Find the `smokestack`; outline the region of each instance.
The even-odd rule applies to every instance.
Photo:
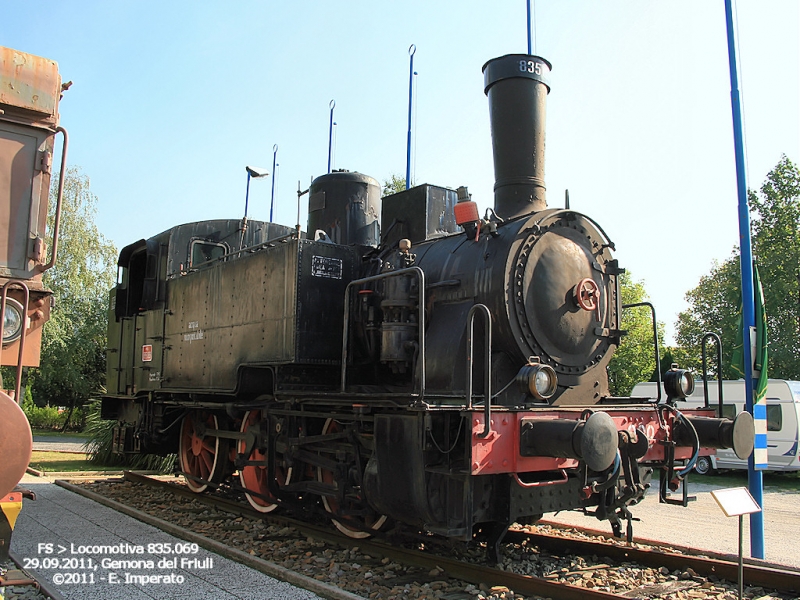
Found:
[[[492,136],[495,177],[495,212],[504,219],[516,217],[547,208],[544,172],[546,98],[550,88],[547,78],[551,70],[551,64],[541,57],[514,53],[490,60],[483,67],[485,92],[488,96]]]

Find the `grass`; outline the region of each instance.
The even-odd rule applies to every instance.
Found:
[[[87,439],[91,436],[89,433],[75,432],[68,432],[62,433],[58,431],[50,429],[33,429],[32,432],[34,436],[48,436],[65,438],[72,439]]]
[[[120,467],[110,467],[102,466],[89,462],[84,454],[44,451],[33,451],[29,465],[32,468],[46,473],[53,472],[72,472],[95,471],[118,471]]]

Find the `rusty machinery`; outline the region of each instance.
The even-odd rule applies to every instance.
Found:
[[[20,407],[22,367],[39,366],[42,328],[50,314],[52,292],[43,285],[42,274],[56,263],[60,210],[67,145],[67,133],[59,124],[58,106],[63,87],[55,61],[0,46],[0,231],[4,241],[0,246],[0,310],[3,316],[0,326],[0,365],[16,367],[16,377],[10,390],[0,389],[0,408],[4,421],[0,433],[0,454],[3,458],[3,466],[0,470],[0,556],[7,556],[11,533],[24,495],[33,496],[25,490],[15,489],[29,463],[32,447],[31,428]],[[50,249],[45,241],[54,148],[59,132],[62,137],[61,163],[54,228]]]

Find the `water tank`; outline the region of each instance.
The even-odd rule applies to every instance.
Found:
[[[316,178],[311,185],[309,196],[308,238],[317,239],[316,231],[322,230],[330,240],[337,244],[377,246],[380,240],[381,196],[381,187],[375,179],[357,172],[337,171]]]

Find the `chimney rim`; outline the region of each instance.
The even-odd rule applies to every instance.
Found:
[[[504,79],[515,78],[531,79],[540,82],[546,86],[549,94],[551,88],[547,76],[552,70],[552,64],[546,59],[538,55],[518,54],[508,54],[488,60],[482,67],[482,72],[484,75],[484,91],[487,95],[491,86]],[[520,70],[514,63],[519,63],[520,61],[533,62],[545,65],[546,69],[546,73],[539,73]]]

